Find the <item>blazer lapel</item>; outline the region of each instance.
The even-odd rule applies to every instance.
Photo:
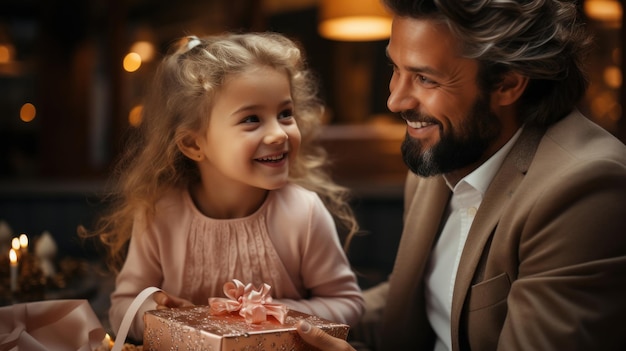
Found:
[[[423,205],[417,208],[414,204],[410,205],[411,211],[407,212],[411,217],[405,218],[405,226],[398,254],[397,261],[403,261],[403,264],[396,264],[397,269],[402,269],[401,273],[394,270],[393,274],[401,274],[408,278],[410,277],[415,278],[422,275],[429,257],[433,245],[439,232],[440,222],[444,212],[451,193],[442,177],[435,177],[422,180],[412,196],[412,201]]]
[[[426,325],[425,312],[423,302],[422,276],[429,258],[430,252],[438,232],[440,221],[451,193],[441,176],[429,178],[412,179],[408,182],[405,205],[408,209],[404,212],[410,216],[405,218],[402,238],[400,242],[393,272],[390,277],[389,291],[385,311],[382,335],[385,345],[384,349],[402,349],[420,340],[427,343],[431,339],[430,328]]]
[[[502,165],[488,188],[471,227],[460,260],[455,283],[452,302],[451,321],[453,350],[459,350],[458,338],[461,314],[466,297],[477,271],[481,269],[478,264],[483,254],[484,247],[493,233],[504,209],[508,207],[510,199],[522,180],[534,156],[537,147],[545,130],[537,128],[525,127],[519,139],[506,157]]]

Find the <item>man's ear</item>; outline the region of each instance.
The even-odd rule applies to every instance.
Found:
[[[517,102],[524,92],[528,84],[528,77],[513,71],[508,71],[503,77],[502,81],[500,82],[492,93],[492,100],[496,105],[503,106],[508,106]]]
[[[177,141],[177,145],[179,149],[185,156],[194,161],[200,161],[203,159],[204,155],[199,145],[197,136],[195,133],[187,132],[182,135],[182,137],[179,137]]]

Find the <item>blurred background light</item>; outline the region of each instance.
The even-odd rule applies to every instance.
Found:
[[[8,44],[0,44],[0,64],[10,63],[13,59],[14,55],[14,49],[12,45]]]
[[[382,40],[389,37],[391,28],[391,17],[385,10],[378,0],[346,0],[342,1],[332,0],[322,0],[320,4],[319,13],[320,22],[318,26],[318,30],[321,36],[331,40],[348,41],[369,41]]]
[[[20,119],[24,122],[30,122],[35,119],[36,114],[36,110],[35,106],[31,103],[26,103],[24,104],[23,104],[20,110]]]
[[[138,70],[141,66],[142,62],[142,58],[139,53],[134,52],[130,52],[124,57],[123,62],[123,68],[128,72],[134,72]]]
[[[588,0],[584,2],[584,12],[592,19],[600,21],[620,23],[623,14],[622,6],[618,0]]]
[[[155,54],[155,50],[154,46],[151,42],[145,41],[137,41],[131,47],[130,51],[138,54],[143,62],[149,62],[153,59]]]
[[[141,105],[137,105],[131,109],[129,113],[128,120],[129,124],[134,127],[138,127],[141,123],[142,119],[142,114],[143,106]]]

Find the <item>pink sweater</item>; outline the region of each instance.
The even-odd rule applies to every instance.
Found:
[[[360,289],[340,244],[333,219],[316,194],[296,185],[288,185],[281,189],[270,192],[264,204],[252,215],[242,218],[219,220],[205,217],[194,205],[187,191],[170,193],[157,203],[154,221],[146,226],[135,225],[126,261],[116,280],[116,288],[111,297],[112,304],[109,314],[111,326],[116,333],[123,317],[134,297],[146,287],[156,286],[171,294],[190,300],[195,304],[206,305],[209,297],[223,297],[223,284],[234,279],[259,286],[263,283],[271,284],[274,302],[285,304],[290,308],[339,322],[355,324],[362,314],[364,304]],[[128,336],[141,341],[143,334],[143,312],[157,307],[150,298],[136,316]],[[146,231],[138,231],[139,227],[145,227]]]

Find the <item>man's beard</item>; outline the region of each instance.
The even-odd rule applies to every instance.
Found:
[[[403,159],[411,171],[420,176],[427,177],[435,175],[448,173],[462,168],[478,161],[484,154],[486,150],[498,136],[501,130],[501,123],[495,114],[490,109],[489,98],[479,97],[466,117],[461,129],[457,130],[451,130],[445,134],[440,126],[441,140],[431,148],[424,150],[420,140],[413,138],[407,133],[401,147]],[[416,113],[407,110],[405,114]],[[434,119],[429,116],[425,116],[429,120]]]

